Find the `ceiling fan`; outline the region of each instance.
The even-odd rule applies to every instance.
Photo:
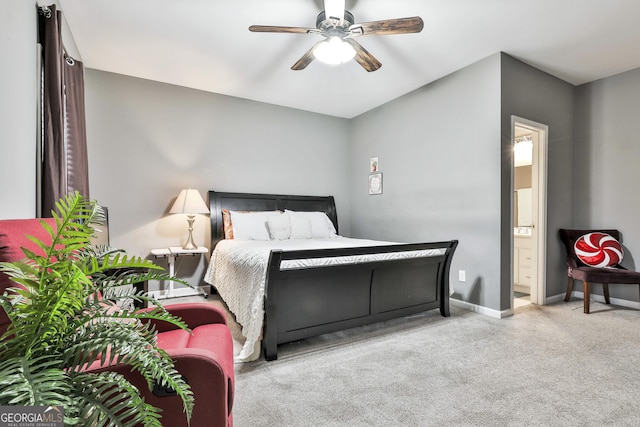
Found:
[[[360,23],[356,23],[352,14],[345,9],[345,0],[324,0],[324,10],[317,16],[315,28],[255,25],[250,26],[249,30],[253,32],[296,33],[322,35],[324,39],[314,44],[290,69],[295,70],[304,70],[315,58],[328,63],[342,63],[354,58],[366,71],[371,72],[380,68],[382,64],[358,42],[354,38],[360,36],[417,33],[423,29],[424,23],[420,17],[413,17],[383,20]]]

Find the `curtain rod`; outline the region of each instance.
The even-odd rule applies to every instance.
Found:
[[[52,11],[50,7],[45,5],[41,6],[38,6],[38,10],[40,14],[41,14],[46,18],[48,19],[52,17]],[[75,59],[64,50],[63,51],[63,55],[65,60],[67,64],[71,66],[75,65]]]
[[[52,14],[51,10],[48,6],[44,5],[46,6],[39,6],[38,8],[40,13],[46,17],[44,18],[51,18]]]

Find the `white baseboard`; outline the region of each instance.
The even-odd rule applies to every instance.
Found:
[[[561,293],[551,297],[547,297],[545,300],[545,305],[552,304],[556,303],[563,302],[565,295],[565,293]]]
[[[513,309],[509,309],[500,311],[481,306],[453,298],[450,298],[450,305],[470,311],[496,318],[503,318],[508,317],[514,314]],[[640,310],[640,302],[621,299],[611,297],[610,300],[611,304]],[[552,296],[545,299],[545,305],[559,303],[564,300],[565,294],[564,293]],[[591,294],[591,300],[602,303],[605,303],[604,296],[596,294]],[[578,299],[584,299],[584,295],[583,292],[577,291],[573,291],[571,295]]]
[[[502,318],[507,317],[513,315],[513,310],[510,309],[501,311],[496,310],[474,304],[464,301],[453,298],[450,298],[450,305],[470,311],[482,314],[487,315],[494,318]]]
[[[630,308],[636,309],[640,309],[640,302],[636,301],[632,301],[616,298],[610,297],[610,304]],[[604,304],[605,300],[603,295],[591,294],[591,300]],[[580,299],[584,300],[584,293],[580,291],[572,291],[571,296]],[[562,300],[564,297],[562,295]]]
[[[177,288],[173,289],[173,291],[169,296],[168,291],[164,290],[150,291],[148,295],[157,300],[190,296],[205,296],[209,294],[210,290],[209,286],[200,286],[196,288],[185,287]]]

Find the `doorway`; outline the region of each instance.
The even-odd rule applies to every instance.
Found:
[[[512,269],[511,304],[512,310],[530,303],[544,305],[546,294],[546,194],[547,172],[547,144],[548,126],[518,117],[512,116],[513,165],[512,184],[512,220],[513,224],[512,245]]]

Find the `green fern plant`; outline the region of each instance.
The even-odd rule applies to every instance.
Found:
[[[0,269],[9,275],[17,285],[0,297],[0,303],[12,321],[10,327],[0,338],[0,405],[63,405],[65,409],[65,425],[98,426],[161,426],[161,411],[140,398],[138,390],[121,375],[111,372],[91,372],[86,368],[98,359],[102,365],[125,364],[142,375],[150,388],[155,384],[173,389],[183,401],[185,416],[190,419],[194,403],[192,391],[175,369],[170,357],[157,346],[155,329],[149,324],[151,320],[166,321],[187,330],[186,324],[163,309],[158,303],[143,292],[135,292],[132,285],[148,280],[164,280],[169,278],[162,268],[147,260],[137,257],[130,257],[120,251],[105,247],[94,248],[90,242],[97,225],[105,222],[104,213],[97,203],[85,199],[76,192],[58,201],[54,228],[42,222],[53,242],[49,245],[30,236],[44,254],[38,254],[23,248],[26,257],[22,262],[0,263]],[[150,302],[158,307],[148,311],[119,308],[133,301]]]

